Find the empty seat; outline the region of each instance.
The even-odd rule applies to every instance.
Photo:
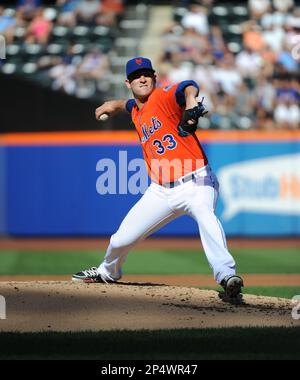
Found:
[[[224,17],[228,15],[229,14],[228,9],[227,7],[223,6],[219,5],[221,6],[217,6],[213,7],[212,12],[214,15],[220,17]]]
[[[28,55],[30,55],[35,56],[41,54],[44,49],[44,47],[42,45],[38,44],[24,44],[24,48],[23,46],[24,52]]]
[[[78,43],[73,45],[73,49],[72,49],[74,54],[79,55],[85,54],[88,50],[88,46],[83,44]]]
[[[238,24],[230,24],[232,25],[228,25],[227,31],[232,34],[241,35],[242,33],[242,29],[240,25]]]
[[[225,41],[230,42],[241,42],[242,40],[242,29],[240,25],[236,24],[233,24],[229,25],[222,25],[222,30]]]
[[[14,33],[14,37],[17,39],[23,39],[24,35],[25,37],[26,32],[26,28],[22,27],[18,26],[20,27],[16,27]]]
[[[52,43],[48,45],[46,49],[47,53],[51,55],[58,55],[63,53],[65,46],[64,44]]]
[[[247,18],[248,16],[248,8],[245,6],[233,6],[232,9],[232,13],[237,16],[241,16]]]
[[[73,28],[72,33],[75,36],[81,37],[85,37],[87,36],[89,32],[89,28],[86,26],[82,25],[78,25]]]
[[[15,9],[11,8],[5,8],[3,12],[3,15],[6,16],[10,17],[14,17],[16,12],[15,13]]]
[[[5,63],[4,65],[0,66],[0,69],[2,73],[9,75],[14,74],[17,70],[17,64],[15,63]]]
[[[63,37],[65,38],[68,34],[69,33],[69,29],[67,27],[58,25],[59,26],[55,26],[52,31],[53,36],[60,38]]]
[[[33,62],[31,62],[24,64],[22,67],[22,71],[23,73],[28,75],[30,74],[34,74],[37,70],[37,64]]]
[[[19,54],[20,54],[21,48],[21,46],[17,44],[11,44],[6,47],[6,52],[7,56],[15,56]]]
[[[228,7],[228,16],[226,16],[229,22],[232,23],[241,23],[249,19],[249,15],[248,10],[246,6],[236,5]]]
[[[230,42],[229,41],[228,46],[229,51],[230,51],[235,54],[239,53],[242,49],[242,44],[237,42]]]
[[[44,15],[46,19],[53,21],[57,18],[57,15],[58,13],[56,9],[51,7],[48,7],[44,9]]]
[[[92,33],[97,36],[108,36],[110,33],[110,28],[106,26],[103,26],[99,25],[97,26],[93,29]]]
[[[72,30],[72,35],[71,39],[73,43],[89,44],[92,38],[91,39],[91,34],[92,32],[90,28],[86,26],[81,25],[76,27]]]

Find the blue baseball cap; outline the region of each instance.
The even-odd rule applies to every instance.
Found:
[[[152,70],[154,72],[156,71],[153,69],[151,61],[147,58],[141,57],[137,57],[128,61],[126,65],[126,72],[127,78],[136,71],[144,69]]]

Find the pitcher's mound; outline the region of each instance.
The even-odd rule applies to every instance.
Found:
[[[107,285],[103,284],[90,284],[50,281],[52,282],[0,282],[0,294],[6,298],[6,319],[0,319],[0,331],[36,332],[41,331],[73,331],[126,329],[130,330],[151,329],[196,328],[241,326],[300,326],[300,321],[293,320],[291,313],[293,306],[290,300],[275,298],[244,295],[242,300],[237,304],[228,303],[221,299],[219,293],[215,291],[208,291],[191,288],[140,283],[131,284],[127,283]]]

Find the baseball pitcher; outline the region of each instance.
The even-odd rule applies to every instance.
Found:
[[[79,272],[71,277],[74,281],[111,283],[119,280],[122,275],[122,266],[131,248],[138,242],[144,239],[171,221],[183,215],[189,215],[197,222],[203,247],[216,282],[222,286],[229,297],[236,297],[241,291],[243,284],[242,278],[236,275],[235,262],[228,250],[223,229],[215,213],[215,209],[218,196],[218,182],[208,163],[207,158],[195,133],[199,118],[207,113],[202,102],[198,102],[199,86],[191,80],[163,88],[156,88],[156,76],[150,60],[141,56],[128,61],[126,67],[126,86],[132,92],[133,98],[127,101],[123,100],[108,101],[96,109],[96,118],[100,120],[113,115],[119,111],[126,110],[130,113],[141,144],[151,183],[143,196],[133,207],[125,217],[116,233],[112,235],[104,260],[99,267],[95,267]]]

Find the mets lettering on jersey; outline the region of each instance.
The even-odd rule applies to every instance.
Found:
[[[178,135],[177,128],[184,110],[185,100],[184,93],[184,89],[188,86],[192,85],[198,88],[197,84],[193,81],[185,81],[175,85],[164,88],[156,88],[150,96],[145,104],[139,109],[133,99],[129,100],[126,108],[130,113],[141,142],[144,158],[146,162],[149,176],[156,183],[162,184],[174,181],[190,172],[198,169],[207,164],[207,159],[203,150],[195,134],[184,138]]]
[[[141,140],[142,144],[146,142],[154,132],[158,130],[162,125],[162,124],[156,117],[152,117],[151,120],[151,124],[149,127],[145,124],[143,124],[142,129],[143,136]]]

